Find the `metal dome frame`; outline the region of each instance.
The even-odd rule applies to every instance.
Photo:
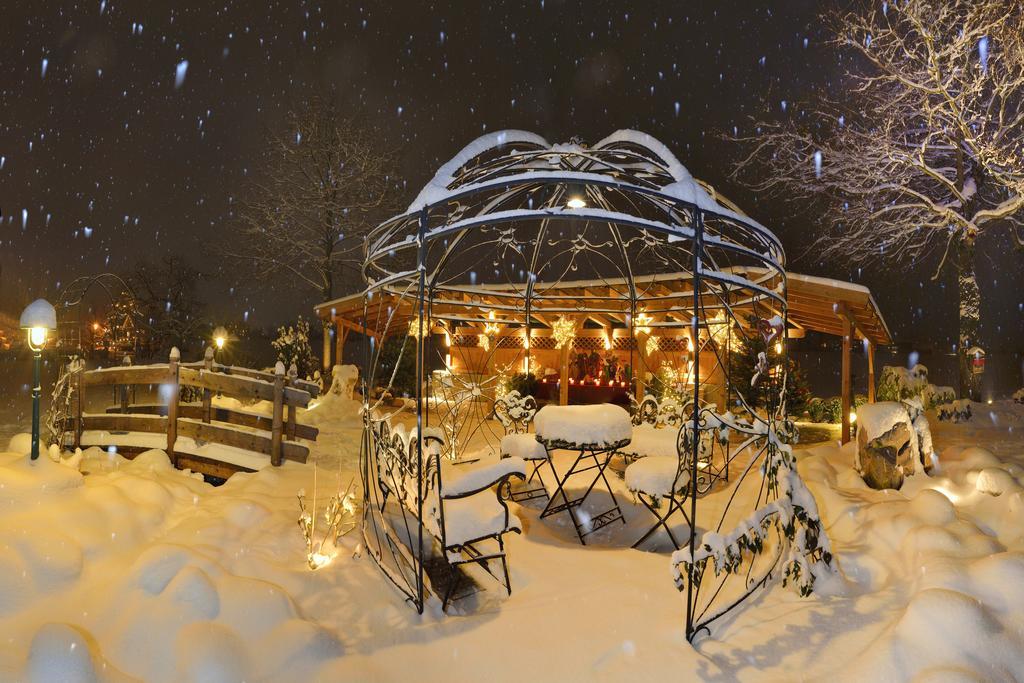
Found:
[[[381,377],[382,337],[402,335],[402,351],[415,355],[415,423],[419,449],[431,427],[446,427],[454,452],[456,435],[466,444],[487,440],[487,410],[480,407],[466,435],[445,424],[446,415],[430,398],[437,388],[432,369],[454,352],[451,338],[499,328],[516,331],[523,340],[515,360],[527,374],[536,363],[530,354],[542,327],[554,334],[555,317],[607,324],[627,335],[631,388],[642,399],[648,372],[652,369],[650,338],[674,332],[686,335],[696,348],[686,382],[693,383],[687,418],[695,432],[720,415],[703,396],[702,352],[726,375],[725,401],[743,417],[730,416],[730,428],[745,435],[749,458],[716,522],[702,527],[720,531],[737,516],[730,511],[748,475],[759,507],[770,500],[772,486],[758,470],[777,453],[776,426],[785,420],[785,391],[770,397],[761,414],[748,403],[746,389],[729,386],[725,346],[711,328],[725,323],[729,337],[784,333],[787,318],[785,254],[778,238],[690,173],[660,141],[637,131],[617,131],[589,148],[576,141],[556,145],[525,131],[499,131],[476,139],[443,166],[405,211],[373,229],[364,242],[364,328],[379,330],[368,346],[367,372],[363,379],[364,429],[361,466],[364,486],[363,534],[370,555],[420,613],[427,597],[425,577],[429,538],[405,514],[387,513],[378,454],[382,446],[380,425],[395,417],[380,400],[370,398],[374,386],[391,387],[395,375]],[[687,637],[693,637],[768,582],[785,552],[782,538],[763,562],[752,561],[739,589],[727,589],[730,573],[721,578],[691,564],[685,579]],[[698,486],[689,486],[689,549],[698,542]],[[498,382],[473,373],[467,375],[475,403]],[[688,439],[692,482],[698,482],[698,439]],[[417,467],[417,496],[421,496],[427,474]],[[784,385],[785,361],[776,370]]]

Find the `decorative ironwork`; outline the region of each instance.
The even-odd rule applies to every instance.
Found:
[[[449,329],[452,344],[442,346],[434,336],[410,337],[401,351],[416,369],[399,392],[400,364],[382,352],[386,345],[370,343],[363,396],[411,395],[419,443],[430,428],[440,428],[450,456],[495,452],[503,433],[492,417],[498,385],[530,386],[532,375],[586,322],[617,330],[609,345],[617,376],[590,378],[632,382],[637,392],[657,394],[655,417],[645,399],[635,412],[675,433],[679,473],[686,469],[690,484],[674,508],[685,513],[689,529],[674,562],[686,601],[686,634],[689,639],[748,597],[791,557],[792,537],[775,525],[736,552],[737,567],[708,573],[705,532],[727,537],[754,512],[791,499],[799,480],[775,427],[785,418],[786,394],[770,396],[768,406],[753,408],[751,388],[728,385],[728,341],[758,334],[747,320],[768,320],[776,330],[786,327],[786,278],[782,246],[773,234],[688,173],[662,143],[636,131],[619,131],[589,148],[576,143],[553,146],[534,134],[505,130],[476,140],[441,169],[405,212],[381,224],[366,238],[364,272],[367,282],[364,319],[380,338],[407,332],[410,321],[418,317]],[[423,465],[381,465],[398,447],[378,426],[391,408],[380,400],[365,404],[364,488],[364,537],[372,555],[421,612],[425,603],[423,525],[387,508],[389,499],[405,500],[428,521],[431,505],[423,477],[434,477]],[[555,328],[571,319],[573,329],[512,346],[502,342],[520,335],[497,336],[481,347],[478,335],[490,325],[506,329]],[[689,366],[668,383],[657,380],[667,356],[685,352]],[[599,352],[605,347],[605,336],[575,338],[579,351]],[[806,510],[808,538],[825,537]],[[574,468],[589,456],[601,467],[603,456],[582,450]],[[446,378],[431,371],[440,366],[459,369]],[[657,338],[652,355],[636,341]],[[446,390],[456,394],[455,402],[442,398]],[[784,358],[774,375],[787,372]],[[680,368],[678,357],[665,367]],[[474,334],[453,334],[468,327]]]

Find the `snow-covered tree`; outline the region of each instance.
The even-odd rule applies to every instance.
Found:
[[[166,256],[158,262],[141,262],[129,276],[128,281],[134,293],[139,318],[146,329],[144,355],[165,360],[171,347],[177,347],[185,353],[194,353],[201,350],[205,337],[204,333],[208,325],[205,316],[205,306],[198,293],[203,274],[176,256]]]
[[[277,353],[277,360],[281,361],[289,369],[293,363],[295,365],[300,377],[310,377],[318,369],[316,360],[309,342],[309,322],[300,316],[294,326],[282,326],[278,328],[278,337],[272,341],[272,345]]]
[[[876,261],[913,263],[934,250],[942,250],[935,279],[948,263],[958,270],[960,391],[975,391],[966,351],[977,344],[980,294],[975,275],[975,245],[980,236],[1006,230],[1018,246],[1024,246],[1024,7],[1014,0],[906,0],[897,3],[859,2],[852,11],[835,11],[825,16],[847,72],[840,83],[844,93],[837,101],[823,100],[804,107],[800,117],[783,123],[758,121],[753,135],[743,137],[751,152],[735,169],[757,190],[776,193],[803,207],[812,206],[822,211],[828,227],[813,245],[817,253],[863,265]]]
[[[256,173],[246,194],[238,201],[233,230],[228,231],[218,248],[225,257],[241,266],[240,275],[266,285],[281,277],[304,288],[313,288],[324,301],[333,297],[338,274],[349,275],[354,285],[362,286],[358,278],[362,237],[396,209],[397,179],[394,155],[382,147],[379,133],[342,116],[326,98],[312,98],[304,107],[289,112],[284,129],[270,137],[265,169]]]

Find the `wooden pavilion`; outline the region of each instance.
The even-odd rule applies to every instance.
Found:
[[[683,374],[691,372],[695,362],[708,383],[710,398],[723,402],[725,383],[720,365],[702,357],[700,339],[695,346],[691,328],[692,316],[687,304],[693,300],[688,274],[668,274],[638,278],[636,283],[656,293],[658,302],[630,321],[629,300],[621,295],[623,283],[612,281],[568,281],[550,285],[539,284],[549,302],[561,300],[567,310],[585,300],[601,300],[603,313],[586,312],[562,317],[573,321],[574,331],[558,330],[558,321],[533,312],[526,339],[524,317],[512,315],[502,303],[512,294],[507,287],[481,285],[465,295],[465,304],[479,304],[480,311],[494,319],[494,309],[502,309],[500,323],[469,325],[450,329],[436,327],[430,332],[445,335],[445,343],[452,349],[445,362],[452,373],[491,374],[526,356],[551,400],[564,404],[607,401],[628,391],[624,382],[609,378],[577,378],[570,375],[570,358],[582,352],[619,354],[624,359],[633,353],[644,368],[665,362]],[[853,339],[861,339],[865,346],[868,360],[868,401],[875,401],[874,353],[877,346],[892,344],[892,336],[870,291],[863,285],[788,272],[786,280],[787,303],[786,338],[802,338],[808,330],[842,337],[842,441],[850,440],[851,384],[851,355]],[[329,335],[325,336],[323,359],[325,370],[339,360],[350,332],[379,338],[385,330],[406,330],[416,321],[412,299],[382,293],[389,301],[375,301],[375,308],[384,305],[394,312],[388,322],[364,319],[364,295],[359,293],[316,305],[316,315],[335,327],[333,358]],[[742,275],[771,283],[771,273],[746,268]],[[705,322],[701,337],[717,335],[714,318]],[[635,390],[640,398],[644,391],[644,378],[638,374]],[[728,302],[734,313],[743,313],[743,301]],[[556,339],[558,335],[571,337],[571,344]],[[620,302],[620,312],[612,312],[616,301]]]

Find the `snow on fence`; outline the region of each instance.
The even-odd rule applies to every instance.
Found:
[[[269,463],[278,467],[285,459],[305,463],[310,449],[298,439],[315,440],[319,429],[298,422],[297,408],[305,408],[317,393],[317,385],[298,379],[293,365],[288,374],[280,362],[272,373],[215,364],[210,349],[202,363],[180,364],[177,349],[172,349],[168,364],[130,366],[130,358],[121,366],[78,372],[72,415],[68,416],[74,446],[112,446],[130,453],[151,448],[163,448],[175,465],[223,478],[237,471],[253,471]],[[102,413],[89,413],[84,410],[84,391],[96,387],[112,387],[116,404]],[[241,400],[267,401],[272,407],[270,414],[242,408],[212,405],[215,394]],[[159,401],[154,403],[136,403],[132,399],[138,386],[155,387]],[[182,400],[184,387],[190,387],[198,393],[198,400]]]

